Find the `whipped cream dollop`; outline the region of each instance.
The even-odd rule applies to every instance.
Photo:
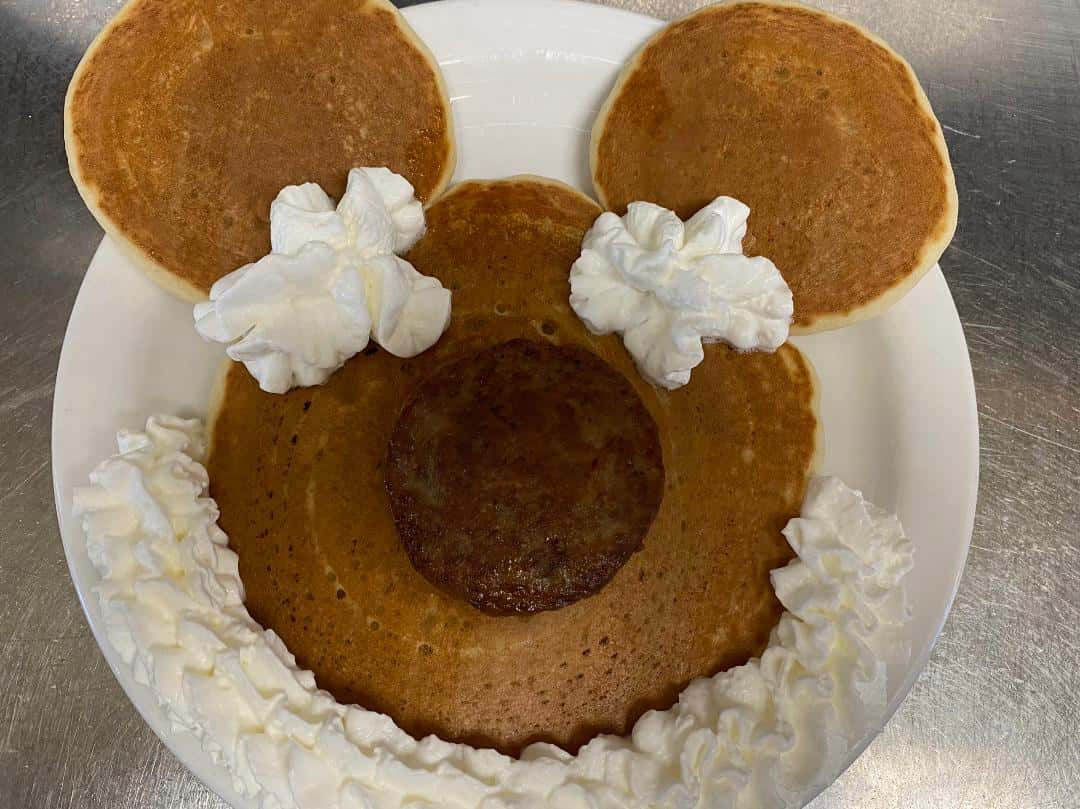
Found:
[[[732,197],[719,197],[684,223],[675,213],[652,203],[632,202],[623,218],[606,211],[585,235],[580,256],[572,267],[570,305],[592,333],[600,334],[619,333],[643,376],[657,386],[673,390],[688,383],[692,369],[704,360],[703,342],[724,341],[738,349],[774,351],[787,339],[793,312],[792,293],[774,264],[768,258],[743,256],[742,247],[750,208]]]
[[[407,180],[385,168],[357,168],[349,172],[346,190],[338,205],[314,182],[284,188],[270,206],[271,254],[222,277],[211,289],[209,301],[194,306],[195,327],[204,338],[226,344],[228,357],[245,364],[264,391],[281,394],[293,387],[320,384],[372,340],[397,357],[412,357],[431,347],[448,327],[452,297],[436,278],[425,276],[396,254],[406,252],[425,232],[424,211]]]
[[[482,809],[681,807],[751,809],[798,806],[835,777],[857,745],[877,729],[887,702],[887,664],[907,658],[903,626],[908,617],[902,580],[913,559],[899,522],[833,477],[812,481],[800,516],[783,531],[799,558],[771,574],[776,593],[786,610],[760,659],[690,684],[670,710],[646,712],[627,737],[598,736],[573,756],[549,744],[532,744],[519,759],[430,737],[416,741],[382,714],[335,702],[295,660],[275,633],[259,626],[245,610],[236,556],[228,547],[200,458],[206,449],[201,423],[164,416],[149,419],[144,433],[119,433],[119,452],[92,471],[90,486],[75,491],[75,510],[85,529],[89,557],[102,580],[97,588],[106,634],[137,682],[151,689],[176,730],[192,733],[211,757],[230,772],[236,790],[268,809],[389,809],[430,806]]]

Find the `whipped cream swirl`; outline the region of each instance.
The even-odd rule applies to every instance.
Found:
[[[652,203],[632,202],[623,218],[609,212],[602,214],[584,237],[581,255],[572,267],[570,305],[593,334],[619,333],[643,376],[657,386],[673,390],[688,383],[692,369],[704,360],[703,342],[724,341],[741,350],[776,350],[787,338],[793,312],[793,295],[775,265],[765,257],[744,257],[742,250],[750,208],[731,197],[719,197],[684,223],[675,213]]]
[[[762,809],[798,806],[838,774],[854,746],[876,730],[886,703],[887,663],[907,658],[903,627],[908,615],[902,581],[913,554],[897,520],[833,477],[812,481],[801,515],[783,531],[799,558],[771,574],[776,593],[786,609],[761,658],[689,685],[671,709],[645,713],[627,738],[599,736],[573,756],[549,744],[532,744],[519,759],[434,738],[412,739],[384,715],[339,703],[316,686],[312,673],[301,670],[276,634],[257,625],[244,608],[236,557],[217,523],[218,507],[207,496],[207,471],[197,462],[206,448],[200,423],[163,416],[149,419],[144,433],[120,433],[118,453],[93,470],[90,486],[75,491],[75,510],[85,529],[89,555],[102,580],[97,588],[107,636],[139,683],[151,689],[176,730],[194,733],[210,756],[231,773],[236,790],[268,809],[357,809],[438,806],[480,809],[683,807]]]
[[[396,254],[405,252],[425,233],[424,211],[407,180],[385,168],[357,168],[349,172],[346,191],[337,206],[319,185],[312,183],[285,187],[270,206],[271,254],[220,279],[211,289],[209,301],[195,306],[196,328],[204,338],[226,344],[228,357],[245,364],[264,391],[281,394],[293,387],[320,384],[372,340],[397,357],[412,357],[433,346],[448,326],[451,307],[450,294],[437,279],[423,275]]]

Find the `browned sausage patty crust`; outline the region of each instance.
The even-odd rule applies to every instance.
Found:
[[[491,614],[525,614],[564,607],[601,589],[640,547],[659,509],[664,483],[662,452],[655,423],[627,379],[596,355],[582,349],[517,338],[446,365],[422,385],[402,413],[389,444],[386,484],[396,526],[411,563],[432,584]]]

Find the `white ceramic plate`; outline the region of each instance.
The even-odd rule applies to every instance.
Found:
[[[972,530],[978,475],[978,439],[974,389],[966,344],[953,302],[940,270],[935,269],[898,305],[873,322],[795,341],[814,363],[821,381],[826,450],[823,472],[838,475],[880,505],[898,513],[918,551],[908,583],[915,614],[910,627],[913,655],[909,666],[890,673],[890,716],[925,664],[955,594]],[[587,132],[621,65],[661,23],[651,18],[565,0],[447,0],[405,10],[405,15],[440,61],[452,96],[459,143],[458,180],[532,173],[562,179],[591,193],[587,161]],[[238,809],[255,805],[239,797],[224,770],[214,765],[190,735],[173,733],[149,690],[136,684],[106,640],[94,587],[98,579],[87,557],[83,533],[71,511],[71,489],[86,482],[92,466],[115,451],[114,436],[118,427],[141,428],[149,415],[161,412],[203,416],[221,348],[205,344],[193,330],[191,308],[153,286],[106,238],[91,262],[70,320],[60,360],[54,401],[53,472],[58,517],[71,574],[95,636],[127,695],[164,743],[204,782]]]

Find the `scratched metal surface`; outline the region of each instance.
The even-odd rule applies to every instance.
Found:
[[[1074,809],[1080,802],[1080,331],[1080,7],[1075,0],[914,0],[894,3],[834,0],[821,5],[866,24],[905,53],[921,76],[946,130],[961,196],[960,231],[943,264],[972,348],[982,434],[982,484],[971,554],[958,599],[929,666],[903,707],[863,757],[814,804],[815,809],[949,808],[953,807]],[[226,809],[159,744],[123,695],[94,644],[68,578],[53,511],[48,454],[53,379],[64,328],[81,276],[101,235],[66,175],[61,132],[61,96],[80,54],[120,0],[0,0],[0,771],[0,809],[61,807]],[[613,4],[669,18],[703,4],[697,0],[613,0]]]

